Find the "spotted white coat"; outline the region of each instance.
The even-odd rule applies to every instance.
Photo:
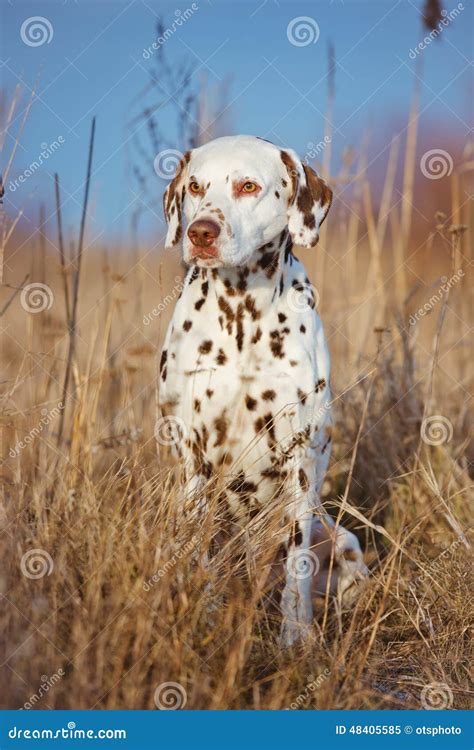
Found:
[[[320,226],[330,208],[332,193],[320,177],[290,150],[281,150],[269,142],[249,136],[221,138],[185,154],[164,199],[168,227],[167,246],[173,246],[182,240],[184,261],[190,266],[165,339],[160,368],[160,404],[165,419],[173,420],[180,437],[175,446],[195,490],[217,475],[225,477],[223,501],[235,522],[244,525],[279,502],[286,577],[281,601],[283,641],[288,645],[307,633],[312,619],[311,587],[327,579],[310,544],[332,525],[320,506],[320,491],[329,460],[331,443],[330,374],[329,356],[315,292],[300,261],[294,256],[293,243],[309,247],[317,243]],[[339,526],[333,564],[336,572],[330,590],[346,590],[365,569],[357,537]],[[197,222],[209,223],[213,232],[204,247],[194,245],[184,227],[198,226]]]

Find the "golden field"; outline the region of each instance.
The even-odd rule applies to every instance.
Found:
[[[472,465],[472,310],[473,303],[471,229],[472,157],[469,148],[459,152],[452,173],[439,180],[424,179],[413,149],[413,124],[384,156],[385,176],[378,187],[368,179],[363,148],[348,156],[340,173],[328,178],[336,198],[317,248],[300,252],[316,290],[332,356],[335,434],[333,456],[324,490],[325,507],[359,535],[370,570],[369,580],[357,603],[347,611],[328,598],[315,616],[313,640],[306,645],[285,652],[278,643],[278,614],[267,604],[264,578],[258,574],[273,558],[272,539],[266,536],[250,589],[236,556],[244,541],[236,538],[204,568],[194,554],[197,534],[201,553],[209,548],[219,520],[212,498],[206,521],[199,529],[176,515],[177,473],[155,438],[157,358],[183,270],[177,252],[165,251],[159,245],[131,250],[88,244],[87,222],[80,273],[68,249],[62,269],[54,218],[48,225],[47,236],[17,228],[7,237],[15,217],[2,214],[4,249],[2,300],[2,449],[0,658],[2,663],[1,708],[154,709],[164,682],[178,683],[171,697],[190,709],[334,709],[443,707],[467,708],[472,700]],[[71,326],[66,315],[65,283],[70,316],[76,298],[75,345],[70,353]],[[45,284],[39,304],[24,291],[33,282]],[[402,164],[400,190],[395,175],[395,165]],[[162,313],[152,313],[164,299]]]

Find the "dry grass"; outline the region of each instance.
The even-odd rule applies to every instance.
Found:
[[[267,535],[249,589],[236,554],[245,547],[242,538],[234,540],[204,569],[194,551],[207,549],[219,524],[213,505],[202,523],[176,521],[176,483],[166,457],[158,455],[154,438],[156,357],[173,304],[146,326],[142,320],[171,289],[181,271],[175,256],[143,252],[133,258],[124,252],[89,249],[84,252],[71,392],[64,418],[64,434],[58,445],[58,416],[39,428],[43,409],[49,415],[61,399],[68,348],[60,255],[46,255],[46,281],[54,292],[54,305],[40,314],[26,313],[17,294],[3,312],[2,379],[3,458],[0,551],[4,562],[1,578],[1,707],[72,708],[155,708],[154,690],[165,681],[178,682],[186,692],[188,709],[280,709],[292,706],[326,709],[419,708],[423,688],[439,682],[453,707],[466,708],[472,695],[469,671],[473,581],[469,534],[472,523],[472,447],[467,427],[472,373],[467,337],[472,298],[468,234],[458,225],[470,223],[464,196],[471,176],[466,162],[456,167],[457,192],[440,187],[429,217],[431,228],[419,242],[420,226],[410,229],[406,211],[414,196],[405,195],[401,212],[394,188],[392,149],[382,201],[390,212],[377,214],[373,191],[361,167],[337,177],[339,196],[318,250],[301,253],[318,290],[332,356],[336,434],[333,460],[324,491],[326,507],[359,534],[371,571],[368,585],[354,608],[344,612],[332,600],[320,608],[309,647],[282,652],[277,640],[278,616],[266,600],[262,572],[273,554]],[[6,283],[19,286],[26,273],[38,280],[38,260],[33,238],[7,252]],[[433,304],[431,313],[410,327],[409,316],[438,290],[439,277],[462,267],[465,275]],[[452,439],[430,447],[421,438],[423,420],[434,415],[444,416],[453,427]],[[49,573],[35,579],[22,574],[26,552],[41,549]],[[45,676],[55,683],[36,699]],[[5,301],[16,291],[6,288]]]

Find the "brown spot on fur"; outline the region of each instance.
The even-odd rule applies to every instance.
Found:
[[[354,550],[350,549],[343,551],[343,558],[347,560],[356,562],[358,558],[357,554]]]
[[[331,436],[330,434],[326,441],[321,450],[321,453],[324,454],[329,445],[331,441]]]
[[[248,495],[256,492],[258,488],[256,484],[252,482],[246,481],[245,473],[242,470],[227,486],[228,489],[238,494],[243,495]]]
[[[219,365],[224,365],[227,361],[227,357],[223,349],[219,347],[218,353],[216,359],[216,363]]]
[[[224,314],[227,321],[227,330],[230,335],[232,331],[232,324],[235,318],[234,313],[230,305],[224,297],[218,297],[218,305],[220,309]]]
[[[192,321],[188,320],[186,320],[185,322],[184,320],[183,326],[182,326],[185,331],[189,331],[191,329],[192,325]]]
[[[256,308],[255,299],[250,295],[246,295],[244,302],[246,310],[251,314],[252,320],[258,320],[261,316],[261,312]]]
[[[200,354],[207,354],[211,351],[213,344],[214,343],[210,340],[206,340],[201,343],[198,350]]]
[[[167,361],[167,350],[163,349],[160,360],[160,369],[161,379],[166,382],[167,373],[167,369],[166,365]]]
[[[257,401],[253,398],[248,395],[247,394],[245,401],[247,409],[251,411],[254,411],[257,405]]]
[[[206,301],[205,298],[202,298],[196,302],[195,304],[195,308],[198,312],[199,311]]]
[[[205,460],[204,452],[208,437],[207,430],[205,427],[203,431],[203,436],[201,436],[197,430],[194,430],[195,434],[195,440],[192,441],[191,448],[194,458],[193,462],[195,471],[202,474],[208,479],[212,474],[212,467],[211,463]]]
[[[227,436],[228,421],[225,415],[225,410],[222,415],[214,420],[214,427],[217,433],[215,442],[214,447],[222,446],[225,441]]]
[[[303,536],[301,531],[300,526],[297,520],[295,520],[292,525],[292,528],[289,541],[290,546],[297,546],[301,545],[303,540]]]
[[[241,302],[238,306],[236,320],[237,336],[236,334],[237,347],[239,351],[242,351],[244,338],[244,329],[243,325],[244,307]]]
[[[293,202],[297,193],[298,179],[298,172],[297,167],[292,157],[285,151],[280,151],[280,157],[286,168],[290,179],[292,188],[291,193],[289,199],[290,206]],[[286,181],[282,180],[282,182],[286,185]]]
[[[299,388],[298,387],[297,392],[298,398],[300,402],[304,405],[305,405],[307,398],[307,394]]]
[[[262,393],[262,399],[266,401],[272,401],[275,399],[276,395],[275,391],[270,389],[263,392]]]
[[[219,466],[226,465],[230,465],[233,463],[233,459],[231,454],[226,451],[219,456],[217,462]]]
[[[226,288],[226,291],[229,296],[235,296],[236,292],[230,280],[231,279],[225,278],[223,283]]]
[[[274,428],[274,422],[272,413],[268,413],[262,417],[259,417],[255,422],[254,427],[257,434],[265,430],[268,432],[268,443],[270,448],[276,444]]]
[[[278,330],[274,330],[270,332],[270,348],[274,357],[282,359],[284,357],[283,344],[283,338],[281,334]]]
[[[260,327],[257,327],[256,331],[251,340],[251,343],[254,344],[258,342],[261,339],[262,335],[262,331]]]
[[[239,271],[239,276],[237,286],[237,292],[241,295],[246,291],[247,287],[247,282],[246,280],[250,272],[248,268]]]
[[[267,278],[271,278],[277,270],[278,266],[278,253],[272,252],[265,252],[256,264],[264,271]]]
[[[302,490],[307,491],[309,487],[309,483],[308,478],[303,468],[300,468],[298,472],[298,477],[300,486]]]
[[[268,467],[261,471],[261,476],[265,478],[274,480],[282,478],[283,474],[281,470],[274,466]]]

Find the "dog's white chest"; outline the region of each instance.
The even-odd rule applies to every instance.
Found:
[[[328,419],[329,385],[329,360],[321,323],[313,306],[303,267],[294,259],[281,272],[284,283],[279,284],[277,272],[273,289],[260,287],[257,276],[248,275],[245,280],[206,270],[190,271],[170,325],[165,345],[161,371],[160,402],[165,413],[180,419],[185,427],[186,453],[196,455],[216,472],[223,466],[235,472],[252,469],[253,473],[264,472],[284,454],[295,434],[303,436],[300,448],[310,446],[318,427]]]

